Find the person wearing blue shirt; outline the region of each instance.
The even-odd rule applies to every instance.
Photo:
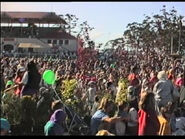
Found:
[[[96,134],[98,131],[100,125],[103,121],[108,123],[110,124],[115,123],[115,122],[124,120],[126,118],[116,117],[112,117],[110,118],[108,114],[112,111],[113,107],[113,102],[107,99],[108,98],[103,98],[98,109],[93,116],[92,116],[90,125],[91,135],[96,135]]]

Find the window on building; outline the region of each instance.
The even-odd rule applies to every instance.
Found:
[[[33,53],[33,48],[28,48],[28,52]]]
[[[65,40],[65,45],[69,45],[69,40]]]
[[[18,48],[18,52],[21,53],[23,53],[23,48]]]
[[[63,45],[63,40],[59,40],[59,44],[62,45]]]
[[[50,40],[48,40],[48,44],[51,44],[53,42]]]
[[[57,44],[57,40],[53,40],[53,44]]]
[[[14,46],[12,45],[5,45],[4,47],[4,51],[8,51],[11,52],[14,48]]]

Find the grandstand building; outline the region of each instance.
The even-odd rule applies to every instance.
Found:
[[[77,39],[73,36],[65,32],[63,28],[67,23],[59,16],[52,12],[1,12],[1,53],[13,54],[19,54],[24,55],[22,54],[28,55],[26,54],[37,55],[43,55],[41,54],[48,55],[52,54],[57,55],[62,55],[66,53],[71,54],[76,54],[77,50]]]

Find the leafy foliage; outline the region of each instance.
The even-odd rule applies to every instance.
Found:
[[[62,86],[64,87],[62,87],[63,89],[61,91],[61,97],[63,101],[64,101],[66,105],[73,107],[73,108],[76,112],[78,109],[77,104],[78,106],[79,101],[75,95],[74,92],[77,86],[77,80],[73,79],[69,80],[64,80]]]
[[[171,41],[171,37],[175,38],[174,39],[174,50],[177,51],[179,44],[179,30],[181,33],[181,43],[182,45],[185,40],[185,34],[182,29],[182,24],[180,21],[182,20],[183,16],[177,14],[177,12],[174,8],[168,12],[165,5],[162,10],[159,11],[162,13],[151,16],[143,15],[145,16],[144,20],[140,23],[134,22],[127,25],[127,29],[124,33],[125,39],[126,37],[125,41],[127,45],[133,48],[139,49],[141,48],[147,51],[148,51],[148,48],[154,48],[154,47],[162,49],[164,46],[165,50],[170,50]]]
[[[12,93],[6,93],[6,94],[2,92],[1,95],[2,95],[1,100],[1,117],[8,119],[8,120],[12,126],[13,125],[20,124],[21,120],[21,102],[20,98],[15,95]]]
[[[90,35],[90,30],[91,32],[94,28],[95,27],[91,27],[87,22],[88,21],[85,21],[81,23],[77,22],[79,21],[79,18],[72,14],[67,14],[65,15],[60,15],[67,23],[68,24],[64,26],[63,29],[70,34],[76,36],[78,38],[83,39],[84,43],[84,46],[88,47],[92,47],[91,48],[95,46],[95,45],[94,41],[91,40]]]
[[[27,119],[29,117],[30,118],[34,118],[36,113],[36,102],[34,98],[30,96],[23,96],[21,99],[21,103],[22,117],[23,119]]]
[[[127,93],[128,81],[125,79],[120,79],[118,83],[118,90],[115,102],[118,104],[122,102],[127,101]]]

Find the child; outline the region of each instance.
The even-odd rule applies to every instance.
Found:
[[[7,81],[6,82],[5,88],[7,89],[13,87],[14,83],[13,81],[13,77],[9,76],[11,77],[6,77]]]
[[[160,110],[160,115],[158,117],[160,124],[159,135],[171,135],[171,129],[169,120],[170,116],[169,112],[168,114],[168,109],[165,107],[161,107]]]
[[[116,122],[115,129],[116,127],[116,135],[121,135],[119,136],[124,135],[125,135],[126,127],[126,123],[128,120],[128,112],[129,106],[127,102],[124,102],[118,106],[118,112],[117,116],[120,117],[125,118],[125,120],[124,121],[120,121]]]
[[[179,107],[178,109],[174,111],[174,112],[176,119],[175,118],[176,122],[175,125],[176,129],[174,133],[172,134],[175,135],[180,136],[178,135],[183,136],[185,136],[185,116],[184,118],[181,114],[181,111]]]
[[[134,104],[133,103],[129,103],[130,106],[129,111],[129,118],[130,120],[128,122],[127,131],[129,135],[137,135],[138,133],[137,134],[138,130],[138,116],[136,108]]]
[[[96,94],[95,99],[95,101],[92,108],[91,112],[91,116],[94,115],[94,114],[97,110],[99,106],[99,98]]]

